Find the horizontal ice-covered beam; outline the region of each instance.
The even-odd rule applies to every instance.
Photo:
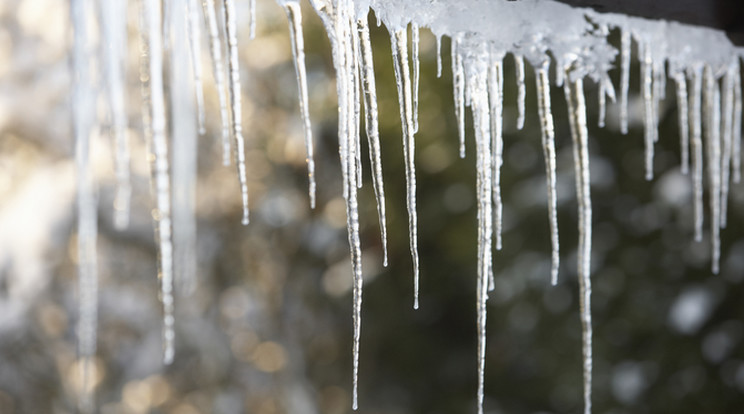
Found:
[[[627,0],[620,1],[614,0],[557,0],[572,6],[590,8],[602,13],[619,13],[631,16],[641,17],[649,19],[675,21],[682,23],[699,26],[704,26],[724,31],[734,44],[744,47],[744,10],[741,0]]]

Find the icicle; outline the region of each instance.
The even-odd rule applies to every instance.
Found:
[[[732,145],[732,166],[733,182],[738,184],[741,180],[741,150],[742,128],[742,92],[741,87],[740,64],[737,58],[734,64],[734,75],[733,79],[734,85],[734,110]]]
[[[256,0],[249,0],[249,7],[250,11],[249,20],[249,33],[250,39],[254,39],[256,34],[256,22],[257,18],[256,11]]]
[[[705,104],[706,129],[704,134],[706,151],[708,157],[709,199],[711,215],[711,221],[712,271],[716,275],[719,269],[720,251],[720,229],[721,207],[721,160],[720,137],[720,88],[711,68],[706,66],[704,73],[705,81],[704,98]]]
[[[518,90],[518,96],[517,100],[518,112],[517,129],[522,130],[524,126],[525,114],[525,100],[526,96],[525,79],[525,72],[524,57],[521,55],[514,55]]]
[[[124,78],[124,52],[126,48],[126,26],[125,21],[119,17],[124,13],[125,3],[120,0],[100,3],[101,25],[103,40],[103,54],[108,104],[111,118],[115,152],[115,166],[116,186],[114,202],[114,225],[118,230],[128,227],[130,211],[131,188],[130,175],[130,154],[127,130],[127,117],[125,105]]]
[[[357,20],[357,29],[359,33],[362,80],[364,109],[366,117],[365,125],[367,134],[373,185],[377,203],[378,218],[380,224],[383,255],[383,264],[386,268],[388,264],[386,219],[385,197],[382,173],[381,153],[379,136],[376,85],[374,71],[372,49],[368,24],[366,18]]]
[[[414,133],[418,132],[419,126],[418,118],[419,106],[419,94],[420,72],[419,45],[420,42],[419,27],[416,23],[411,23],[411,56],[413,68],[413,119]]]
[[[156,226],[156,237],[159,247],[159,265],[158,274],[161,286],[161,299],[163,306],[163,336],[164,364],[172,364],[174,353],[174,309],[173,286],[173,249],[171,233],[171,208],[170,199],[171,195],[169,169],[169,156],[167,147],[162,58],[163,44],[161,36],[161,14],[159,5],[151,0],[143,0],[143,25],[142,30],[145,41],[143,47],[147,52],[142,55],[148,73],[142,79],[149,82],[143,86],[149,121],[144,123],[150,127],[146,132],[150,142],[150,165],[151,181],[156,201],[156,208],[152,211]]]
[[[221,123],[221,132],[223,152],[223,165],[230,165],[230,133],[229,118],[225,80],[225,66],[222,55],[222,42],[220,41],[219,28],[215,8],[214,0],[203,0],[203,10],[209,35],[209,43],[213,74],[218,95],[220,109]]]
[[[502,222],[503,208],[500,185],[500,171],[503,161],[503,62],[503,55],[498,55],[492,50],[489,68],[488,88],[489,87],[491,129],[492,141],[492,160],[491,165],[493,169],[492,178],[492,194],[494,206],[493,211],[494,216],[493,220],[493,224],[495,243],[495,248],[500,251],[502,247]]]
[[[734,96],[733,77],[737,75],[734,71],[734,64],[730,64],[724,77],[723,88],[723,102],[722,113],[723,117],[721,139],[722,146],[721,161],[721,196],[720,227],[725,228],[727,224],[727,210],[729,187],[730,170],[733,139],[733,118]]]
[[[204,96],[202,82],[201,49],[201,32],[199,26],[199,19],[196,0],[188,0],[187,6],[188,14],[187,28],[190,48],[190,54],[195,88],[197,109],[198,131],[200,135],[206,134],[205,119]]]
[[[676,86],[677,95],[679,127],[681,156],[681,170],[682,174],[689,174],[689,131],[688,108],[687,104],[688,100],[687,93],[687,83],[683,72],[681,70],[674,72],[674,78]]]
[[[641,63],[642,85],[644,104],[644,130],[645,152],[645,176],[646,180],[653,180],[653,174],[654,144],[656,140],[656,120],[653,87],[653,62],[649,45],[645,43],[639,43],[640,47]]]
[[[442,67],[441,46],[441,35],[437,35],[436,38],[436,52],[437,58],[436,56],[437,68],[437,77],[441,79],[442,73]]]
[[[77,334],[78,338],[78,356],[80,360],[81,395],[78,402],[81,413],[90,413],[94,412],[94,358],[97,346],[98,302],[98,285],[96,245],[97,241],[97,209],[95,191],[95,181],[90,163],[90,136],[94,129],[95,120],[94,115],[95,92],[91,79],[92,49],[88,30],[87,11],[94,6],[87,0],[72,0],[70,11],[74,29],[73,62],[73,103],[72,108],[75,143],[76,182],[77,188],[77,230],[78,282],[79,286]],[[109,10],[103,10],[104,15]]]
[[[301,8],[298,1],[284,1],[280,0],[280,4],[284,7],[289,22],[290,36],[291,42],[297,81],[298,85],[299,105],[303,122],[306,151],[307,156],[306,160],[308,169],[309,193],[310,206],[314,209],[316,204],[316,190],[313,139],[309,113],[307,80],[304,49],[304,38],[302,30],[302,21]]]
[[[631,44],[631,32],[626,28],[622,28],[621,41],[621,84],[620,107],[620,126],[622,134],[628,134],[628,96],[629,86],[630,66]]]
[[[353,27],[354,23],[350,21],[348,30],[350,38],[349,40],[350,46],[349,55],[351,59],[351,67],[352,83],[351,94],[349,98],[353,104],[353,122],[349,125],[352,130],[357,150],[355,154],[357,178],[357,186],[360,190],[363,186],[361,147],[361,76],[359,44],[360,43],[358,31]]]
[[[196,286],[196,272],[197,268],[195,194],[197,175],[197,155],[198,151],[197,130],[194,121],[195,110],[192,87],[197,89],[196,99],[197,109],[203,111],[203,107],[199,108],[199,91],[202,82],[195,77],[193,86],[189,81],[188,69],[190,60],[194,62],[194,51],[201,50],[192,43],[198,44],[199,38],[193,39],[193,33],[198,22],[197,6],[194,1],[190,0],[188,10],[184,7],[176,7],[172,9],[171,20],[165,24],[171,25],[170,32],[173,36],[170,48],[170,62],[169,90],[172,136],[171,140],[172,164],[172,186],[173,258],[174,280],[180,292],[186,295],[192,294]],[[178,40],[191,37],[190,54],[189,45]],[[195,63],[199,68],[201,64]]]
[[[660,119],[660,100],[665,99],[666,89],[666,74],[664,61],[659,62],[652,60],[653,76],[653,111],[654,115],[653,120],[654,142],[658,142],[659,138],[658,128]]]
[[[410,73],[408,65],[407,38],[406,29],[400,29],[391,34],[392,51],[400,108],[401,106],[401,119],[403,132],[404,156],[406,167],[407,195],[407,204],[409,216],[409,230],[410,246],[414,269],[414,309],[418,309],[419,261],[417,243],[416,183],[414,159],[414,147],[415,143],[414,136],[412,99]],[[460,62],[460,72],[462,75],[462,62]]]
[[[248,193],[246,175],[244,141],[242,133],[242,123],[241,90],[239,70],[239,61],[237,39],[236,14],[234,0],[224,0],[225,14],[225,25],[227,37],[227,49],[229,58],[228,62],[229,72],[229,91],[232,113],[232,123],[231,121],[232,134],[235,141],[235,155],[242,200],[243,212],[242,224],[246,226],[249,222]]]
[[[691,136],[692,166],[692,176],[694,199],[694,239],[698,242],[702,241],[703,217],[703,164],[701,106],[703,68],[699,64],[690,69],[689,74],[693,86],[692,93],[689,97],[689,115]]]
[[[586,109],[583,87],[583,80],[579,78],[572,82],[566,82],[564,89],[569,109],[569,119],[573,138],[577,196],[579,207],[579,238],[578,263],[580,294],[580,302],[582,329],[584,365],[584,414],[591,414],[592,364],[591,284],[591,248],[592,226],[592,212],[590,192],[590,179]]]
[[[467,85],[472,101],[471,106],[474,120],[476,149],[477,188],[478,210],[478,273],[476,306],[478,325],[478,388],[477,397],[479,414],[483,414],[486,343],[486,329],[487,309],[486,304],[489,288],[489,275],[491,275],[492,251],[492,199],[492,151],[490,147],[492,137],[490,129],[494,122],[491,118],[492,108],[490,96],[494,82],[501,82],[501,79],[488,79],[493,77],[493,70],[488,70],[488,66],[493,66],[493,62],[488,62],[488,55],[485,50],[475,51],[475,56],[469,58],[465,65],[468,78]],[[501,64],[500,57],[497,64]]]
[[[557,217],[556,163],[555,137],[554,124],[551,105],[549,74],[549,67],[550,61],[546,58],[542,66],[537,68],[535,72],[537,87],[538,109],[541,123],[543,154],[545,159],[548,200],[548,207],[551,237],[552,252],[551,259],[551,284],[555,286],[557,282],[560,261],[559,248],[559,237]]]
[[[598,127],[603,128],[605,127],[606,109],[606,98],[605,83],[601,79],[598,83],[598,103],[599,107],[598,112]]]
[[[454,89],[454,98],[455,114],[458,122],[459,148],[459,154],[461,158],[465,158],[465,95],[464,74],[463,70],[462,57],[459,52],[459,44],[461,41],[461,35],[455,35],[451,37],[451,53],[452,73]]]

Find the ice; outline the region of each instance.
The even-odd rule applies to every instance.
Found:
[[[688,110],[687,101],[688,103],[687,82],[684,72],[681,69],[672,74],[675,81],[676,87],[677,102],[679,126],[680,144],[680,164],[682,174],[689,174],[689,127]]]
[[[415,24],[411,24],[411,55],[413,70],[413,128],[414,133],[417,133],[419,128],[418,116],[419,108],[419,93],[420,71],[419,45],[420,41],[419,26]]]
[[[518,110],[517,129],[521,130],[524,126],[525,116],[525,99],[526,95],[525,80],[525,74],[524,57],[521,55],[514,55],[517,83],[518,88],[517,103]]]
[[[703,219],[703,161],[702,138],[702,85],[703,67],[700,65],[695,65],[688,72],[692,85],[692,93],[689,97],[689,108],[691,139],[692,163],[692,176],[694,200],[694,239],[699,242],[702,241]]]
[[[414,138],[413,115],[411,82],[407,48],[407,35],[405,29],[399,29],[391,32],[391,42],[395,75],[401,112],[401,121],[402,125],[404,154],[407,188],[407,206],[409,218],[409,238],[413,264],[414,292],[414,309],[418,309],[419,301],[419,266],[417,224],[416,193],[416,181],[414,159],[415,142]]]
[[[234,0],[224,0],[225,14],[225,24],[227,40],[227,46],[229,77],[228,88],[232,113],[231,122],[231,126],[235,147],[235,156],[243,208],[242,224],[246,226],[249,222],[248,193],[246,175],[244,140],[242,133],[242,122],[241,89],[239,67],[239,60],[237,38],[236,14]]]
[[[708,165],[709,197],[712,258],[711,256],[711,269],[714,274],[718,274],[720,255],[720,230],[721,208],[721,179],[720,104],[720,87],[709,66],[704,69],[705,84],[704,94],[706,129],[704,134]]]
[[[143,48],[147,50],[147,54],[143,54],[143,69],[147,70],[147,77],[140,77],[148,83],[143,85],[149,121],[144,123],[150,127],[145,132],[149,139],[151,184],[155,198],[155,208],[153,212],[156,238],[159,249],[159,261],[158,276],[160,283],[163,308],[163,363],[168,364],[173,362],[174,351],[173,308],[174,304],[173,291],[173,249],[171,229],[171,196],[168,145],[167,146],[162,54],[163,50],[163,40],[161,36],[161,11],[153,1],[143,1],[143,24],[142,31],[144,39]]]
[[[458,48],[461,38],[458,34],[451,37],[451,52],[452,74],[454,90],[454,101],[455,113],[458,124],[459,148],[459,154],[461,158],[465,158],[465,97],[464,70],[462,64],[462,58],[459,53]]]
[[[378,219],[380,224],[384,266],[388,266],[386,210],[379,134],[377,100],[373,58],[367,16],[357,20],[357,29],[359,33],[362,82],[364,108],[366,119],[365,123],[368,142],[373,184],[377,203]]]
[[[436,36],[436,51],[437,73],[437,77],[441,79],[442,73],[442,66],[441,45],[441,36]]]
[[[733,62],[727,69],[723,79],[723,99],[722,114],[723,118],[721,136],[722,149],[721,158],[721,194],[720,227],[725,228],[727,224],[727,208],[728,200],[731,159],[733,139],[734,82],[733,78],[739,74],[737,69]]]
[[[734,75],[733,79],[734,83],[733,87],[734,91],[734,113],[733,126],[732,149],[732,179],[734,183],[739,183],[741,180],[741,150],[742,128],[742,92],[739,59],[735,61]]]
[[[538,110],[541,124],[543,153],[545,161],[548,198],[548,207],[552,249],[551,260],[551,284],[556,286],[560,262],[559,247],[559,236],[557,218],[556,159],[554,123],[551,107],[549,72],[550,60],[546,57],[541,65],[535,69],[535,75],[537,86],[537,92]]]
[[[187,28],[190,50],[190,55],[192,67],[192,71],[195,87],[197,111],[198,130],[200,135],[206,134],[204,100],[202,77],[201,54],[201,32],[199,22],[198,6],[196,0],[188,0],[187,5],[188,13]]]
[[[306,151],[307,156],[306,160],[308,169],[309,191],[310,208],[315,208],[316,202],[316,190],[314,152],[313,139],[309,113],[308,93],[304,46],[304,37],[302,31],[302,17],[299,1],[285,0],[278,0],[286,12],[289,23],[291,43],[298,86],[299,104],[303,123]]]
[[[642,90],[644,102],[644,131],[645,153],[645,176],[646,180],[653,180],[653,174],[654,144],[657,140],[656,136],[657,132],[657,122],[653,75],[653,61],[650,46],[642,42],[639,42],[639,53],[641,57]]]
[[[629,30],[625,28],[622,28],[621,41],[621,74],[620,115],[620,128],[622,134],[628,134],[628,100],[631,50],[631,34]]]
[[[131,192],[130,171],[130,154],[127,130],[127,117],[125,103],[125,93],[124,89],[125,73],[124,61],[127,41],[126,30],[126,20],[120,18],[125,12],[126,2],[119,0],[113,0],[101,3],[100,10],[102,35],[104,40],[103,54],[107,101],[109,108],[112,134],[114,139],[115,157],[116,192],[114,202],[114,226],[118,229],[125,229],[129,224]]]
[[[173,37],[170,41],[169,78],[169,97],[172,134],[171,140],[172,166],[172,208],[173,260],[174,280],[179,291],[185,295],[191,294],[196,286],[197,264],[196,233],[196,210],[197,155],[198,151],[197,134],[198,116],[195,126],[195,111],[203,111],[203,107],[199,108],[199,91],[202,86],[198,78],[189,75],[189,59],[193,62],[194,52],[201,49],[194,47],[193,42],[198,44],[198,40],[190,37],[189,32],[193,35],[194,26],[198,21],[198,15],[195,11],[197,6],[195,2],[190,1],[188,10],[184,7],[176,7],[171,10],[170,21],[164,23],[171,26],[169,32]],[[194,105],[194,88],[196,88],[196,109]],[[191,65],[192,70],[196,70],[201,64]],[[167,311],[165,317],[173,317],[171,305],[170,315]],[[178,40],[188,38],[191,44]]]
[[[249,33],[250,39],[254,39],[256,34],[256,22],[257,18],[256,13],[256,0],[249,0],[249,9],[250,13],[249,18]]]
[[[214,0],[203,0],[203,10],[209,35],[209,46],[214,80],[218,95],[220,109],[221,127],[221,133],[223,153],[223,165],[230,165],[230,125],[228,109],[228,101],[225,80],[225,64],[223,58],[222,45],[215,7]]]
[[[586,108],[583,87],[583,78],[578,78],[573,81],[564,83],[564,90],[569,110],[569,121],[573,143],[573,147],[576,182],[577,198],[579,206],[579,234],[578,263],[580,294],[580,302],[584,366],[584,414],[591,414],[592,368],[593,363],[592,352],[591,292],[591,249],[592,227],[592,212],[590,192],[590,180],[587,125],[586,118]]]
[[[78,403],[81,413],[94,413],[94,361],[97,345],[98,306],[97,239],[97,204],[95,192],[95,181],[90,159],[90,138],[96,126],[96,120],[94,116],[95,90],[92,83],[91,68],[93,61],[93,48],[88,29],[88,12],[93,6],[89,0],[74,0],[71,4],[71,17],[74,27],[72,66],[73,92],[73,123],[75,143],[75,161],[77,177],[77,239],[78,283],[79,287],[77,332],[78,342],[78,356],[81,361],[80,366],[81,392]]]
[[[490,114],[492,143],[492,160],[491,165],[493,170],[492,177],[492,195],[494,207],[493,210],[493,226],[495,242],[495,247],[498,251],[502,249],[502,227],[503,207],[501,195],[500,180],[500,171],[503,161],[503,55],[492,50],[489,68],[488,84],[491,116]]]

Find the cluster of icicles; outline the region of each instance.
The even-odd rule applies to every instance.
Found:
[[[609,74],[618,51],[606,42],[610,27],[621,29],[619,105],[621,132],[628,132],[628,93],[632,38],[638,44],[644,106],[646,178],[652,179],[654,143],[658,140],[659,103],[665,96],[667,75],[676,85],[683,173],[693,176],[695,240],[703,239],[703,152],[707,153],[713,273],[718,271],[720,253],[719,230],[725,226],[729,181],[740,182],[742,100],[739,57],[742,53],[715,31],[580,10],[547,0],[512,2],[472,0],[461,2],[410,0],[389,1],[309,0],[323,22],[329,38],[337,77],[339,147],[353,277],[353,407],[357,408],[357,383],[363,285],[357,192],[362,185],[360,115],[363,109],[386,266],[387,260],[385,205],[378,128],[375,76],[368,24],[370,6],[389,29],[400,108],[407,188],[410,246],[413,262],[414,308],[418,307],[418,272],[415,153],[415,135],[418,129],[419,27],[429,27],[437,37],[437,72],[441,76],[441,37],[449,35],[461,158],[465,156],[465,106],[471,107],[474,122],[478,224],[477,324],[478,328],[478,408],[483,411],[487,297],[493,286],[492,248],[501,249],[502,213],[500,170],[502,164],[503,64],[507,52],[515,57],[518,91],[518,129],[524,127],[525,59],[534,67],[548,192],[548,212],[552,249],[551,283],[556,285],[559,266],[559,243],[557,223],[555,130],[551,105],[550,64],[555,64],[555,84],[564,89],[572,137],[579,216],[578,268],[583,336],[585,413],[591,412],[592,344],[590,267],[592,222],[586,101],[583,82],[588,77],[599,84],[599,126],[604,127],[606,99],[617,100]],[[223,163],[236,165],[243,208],[243,225],[249,221],[243,134],[235,0],[204,1],[140,0],[140,68],[144,129],[150,151],[152,191],[155,199],[154,226],[159,248],[158,276],[162,290],[164,363],[171,363],[174,356],[174,285],[193,287],[193,249],[195,237],[193,194],[196,170],[196,136],[205,133],[205,114],[200,61],[202,16],[206,31],[220,107]],[[95,182],[89,162],[89,135],[101,122],[94,113],[98,90],[103,90],[108,109],[107,121],[115,146],[116,197],[114,222],[119,229],[128,226],[131,189],[124,89],[126,37],[126,1],[71,0],[71,15],[74,25],[74,81],[73,111],[78,179],[78,235],[80,302],[78,330],[83,383],[81,409],[93,411],[92,359],[96,351],[97,302]],[[300,0],[277,0],[288,16],[306,142],[310,206],[315,206],[314,163],[304,56]],[[675,34],[678,29],[720,45],[713,54]],[[250,36],[255,34],[255,0],[250,0]],[[90,30],[100,30],[101,45],[93,44]],[[165,82],[169,82],[169,104],[166,111]],[[164,61],[169,62],[169,76],[163,79]],[[101,66],[101,80],[95,80],[96,67]],[[166,112],[171,116],[169,132]]]

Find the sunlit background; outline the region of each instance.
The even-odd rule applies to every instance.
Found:
[[[234,167],[221,166],[220,121],[208,54],[203,55],[208,132],[199,138],[197,202],[197,288],[176,298],[176,359],[170,367],[161,365],[161,323],[147,158],[142,131],[139,73],[138,2],[128,5],[129,32],[127,86],[128,132],[132,146],[133,205],[130,228],[120,231],[113,229],[113,153],[109,126],[104,122],[94,138],[93,150],[99,214],[98,269],[100,278],[96,400],[101,414],[170,413],[338,414],[351,412],[351,276],[338,152],[335,85],[328,40],[315,13],[303,2],[311,116],[316,143],[318,203],[313,211],[308,204],[304,145],[286,17],[274,1],[258,0],[257,39],[248,39],[247,1],[237,0],[247,167],[252,219],[248,227],[240,226],[240,194]],[[733,185],[719,275],[711,275],[707,214],[704,242],[693,242],[690,178],[680,174],[676,105],[671,83],[663,102],[653,182],[643,178],[642,103],[637,93],[631,96],[631,132],[619,135],[617,106],[609,105],[607,129],[596,128],[596,85],[588,81],[593,217],[594,406],[597,413],[744,413],[744,187]],[[473,413],[476,407],[476,233],[474,145],[469,117],[467,158],[459,159],[449,63],[449,38],[443,39],[444,75],[436,79],[435,37],[423,30],[420,130],[416,139],[421,270],[421,308],[414,312],[399,112],[388,35],[371,17],[380,110],[383,169],[387,199],[390,265],[384,268],[368,159],[364,161],[364,186],[360,194],[365,281],[360,370],[360,413]],[[75,240],[75,176],[70,105],[71,30],[67,2],[51,0],[3,0],[0,9],[0,413],[75,413],[80,384],[76,356],[77,284]],[[576,277],[577,214],[571,145],[562,90],[552,90],[557,129],[559,218],[562,265],[557,288],[549,284],[550,248],[544,172],[532,69],[527,67],[527,117],[524,131],[516,131],[516,88],[512,58],[505,61],[504,249],[494,255],[496,287],[489,302],[485,408],[488,413],[576,413],[582,408],[581,338]],[[639,90],[637,60],[631,74],[631,91]]]

